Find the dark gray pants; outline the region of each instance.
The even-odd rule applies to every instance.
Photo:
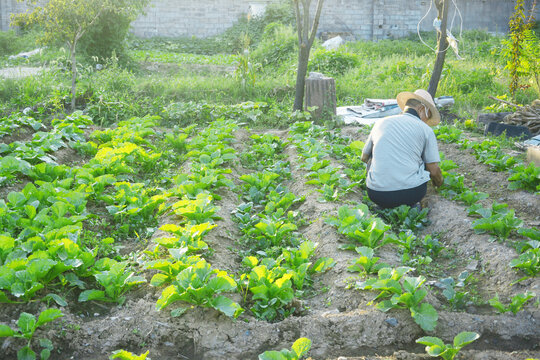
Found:
[[[405,205],[412,206],[420,201],[426,195],[427,189],[427,182],[415,188],[392,191],[376,191],[368,188],[368,195],[371,200],[379,206],[383,208],[393,208],[401,205]]]

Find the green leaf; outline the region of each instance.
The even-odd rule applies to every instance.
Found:
[[[420,308],[414,307],[410,308],[411,315],[417,324],[425,331],[433,331],[437,323],[438,315],[436,311],[431,304],[425,303],[421,303]]]
[[[150,285],[157,287],[158,287],[166,283],[169,279],[169,278],[167,275],[159,273],[160,274],[155,274],[152,278],[150,282]]]
[[[261,360],[288,360],[281,352],[277,351],[267,351],[262,354],[259,355],[258,359]]]
[[[454,347],[461,348],[473,342],[478,339],[480,335],[474,332],[460,332],[454,339]]]
[[[15,332],[8,326],[4,324],[0,324],[0,337],[9,337],[14,336]]]
[[[7,197],[7,198],[9,202],[14,208],[19,208],[25,201],[26,203],[26,198],[22,193],[18,192],[10,192]]]
[[[430,346],[426,347],[426,352],[433,357],[442,356],[444,355],[441,354],[448,355],[448,347],[445,345],[441,346],[437,345],[432,345],[434,346]],[[448,358],[449,359],[453,359],[453,357],[446,357],[444,359]]]
[[[109,359],[114,360],[112,359],[129,360],[146,360],[149,353],[149,351],[140,355],[136,355],[132,353],[125,350],[118,350],[113,352]]]
[[[417,343],[429,346],[436,345],[443,347],[445,346],[444,342],[439,338],[437,337],[425,336],[427,337],[422,337],[416,340],[416,344]]]
[[[40,313],[36,326],[37,327],[38,327],[49,322],[53,321],[58,318],[63,316],[62,312],[58,309],[47,309]]]
[[[299,338],[294,342],[292,346],[292,350],[296,353],[297,357],[299,358],[305,355],[310,350],[311,346],[312,343],[310,339],[306,338]]]
[[[42,339],[44,338],[40,339],[39,338],[40,347],[51,350],[52,351],[54,347],[52,341],[48,339]]]
[[[63,307],[67,306],[67,301],[62,297],[56,294],[50,293],[43,298],[43,300],[51,299],[56,302],[59,306]]]
[[[226,275],[221,275],[214,278],[213,278],[208,282],[207,287],[216,293],[231,291],[235,289],[237,285],[236,284],[236,283],[233,279]]]
[[[4,292],[0,291],[0,303],[10,303],[10,301],[8,297],[6,296]]]
[[[0,251],[2,251],[6,252],[13,248],[15,243],[14,239],[8,236],[2,235],[0,235]]]
[[[93,300],[101,300],[105,298],[105,293],[104,291],[96,290],[84,290],[79,296],[78,302],[83,302]]]
[[[323,257],[317,260],[312,267],[311,266],[310,272],[315,273],[324,272],[332,268],[336,265],[336,263],[333,258]]]
[[[51,354],[51,350],[49,349],[43,349],[40,354],[40,356],[41,360],[47,360],[49,359]]]
[[[391,300],[386,300],[379,302],[376,306],[377,309],[383,312],[386,312],[395,307],[396,307],[394,303],[393,304]]]
[[[237,317],[243,310],[239,305],[228,298],[223,296],[219,296],[214,299],[211,302],[212,307],[230,317]]]
[[[188,309],[189,308],[181,307],[176,309],[175,309],[171,311],[171,317],[175,318],[178,317],[182,316]]]
[[[23,334],[27,334],[31,333],[35,330],[36,326],[36,319],[34,315],[24,312],[20,314],[20,315],[17,323],[19,328]]]
[[[34,351],[33,351],[27,346],[25,346],[18,351],[17,355],[17,359],[20,360],[34,360],[36,359],[36,355]]]

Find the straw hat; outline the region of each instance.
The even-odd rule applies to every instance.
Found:
[[[428,108],[430,112],[430,116],[426,122],[430,126],[436,126],[440,121],[440,114],[435,104],[431,95],[427,91],[422,89],[417,89],[414,93],[410,92],[402,92],[397,95],[397,102],[399,107],[403,110],[407,101],[410,99],[415,99],[419,101],[423,104]]]

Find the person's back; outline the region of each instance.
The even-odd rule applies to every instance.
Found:
[[[368,141],[373,142],[371,167],[367,177],[367,186],[371,189],[379,191],[390,191],[414,188],[430,180],[429,172],[425,170],[424,164],[439,161],[435,136],[430,127],[415,116],[408,114],[402,114],[385,118],[377,122],[373,128]]]

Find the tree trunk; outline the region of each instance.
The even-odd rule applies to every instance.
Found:
[[[293,106],[293,110],[302,110],[305,90],[305,79],[307,72],[309,57],[311,48],[316,35],[317,30],[324,0],[317,0],[316,12],[312,23],[310,23],[311,18],[309,13],[310,9],[311,0],[294,0],[295,11],[297,23],[297,27],[299,46],[299,53],[297,75],[297,79],[295,89],[295,101]]]
[[[305,80],[307,72],[309,57],[309,48],[308,50],[304,44],[304,46],[300,45],[299,55],[298,66],[296,82],[295,91],[295,99],[294,103],[293,110],[303,110],[303,104],[305,89]]]
[[[448,45],[446,33],[449,2],[448,0],[434,0],[438,11],[438,16],[441,20],[440,32],[438,36],[437,55],[433,71],[428,88],[428,91],[434,99],[437,91],[438,84],[440,79],[445,60],[446,52],[448,49]]]
[[[76,81],[77,77],[76,50],[76,42],[73,42],[70,47],[71,54],[72,68],[72,78],[71,91],[72,95],[71,104],[71,110],[75,112],[76,102]]]

